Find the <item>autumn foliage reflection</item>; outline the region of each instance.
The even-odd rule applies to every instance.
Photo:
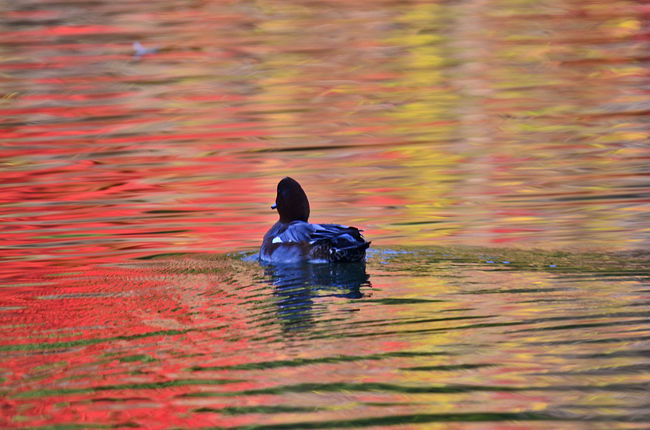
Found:
[[[430,1],[86,2],[6,1],[0,22],[0,232],[2,236],[0,275],[0,428],[134,427],[165,428],[284,426],[288,428],[447,425],[544,429],[570,421],[584,426],[637,427],[649,422],[645,392],[647,310],[648,186],[648,97],[649,7],[641,1],[448,2]],[[253,252],[276,215],[269,210],[279,177],[295,176],[310,193],[313,220],[360,226],[377,250],[365,266],[263,267],[236,254]],[[158,50],[134,56],[134,41]],[[458,252],[457,245],[477,246],[468,256]],[[507,257],[493,257],[504,246]]]

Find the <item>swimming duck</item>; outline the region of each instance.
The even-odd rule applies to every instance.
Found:
[[[370,244],[361,234],[358,228],[334,224],[313,224],[308,222],[310,211],[309,202],[305,192],[297,181],[289,177],[285,177],[278,184],[275,204],[270,207],[277,210],[279,214],[279,219],[264,236],[260,251],[260,259],[265,262],[278,263],[291,263],[303,261],[320,262],[352,262],[364,260],[366,251]]]

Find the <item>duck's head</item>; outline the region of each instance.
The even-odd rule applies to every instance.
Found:
[[[275,204],[270,208],[277,209],[281,222],[290,222],[298,220],[307,222],[310,212],[310,208],[308,199],[304,191],[298,182],[289,177],[284,177],[278,184]]]

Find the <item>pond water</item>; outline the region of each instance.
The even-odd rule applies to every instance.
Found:
[[[0,6],[0,231],[0,428],[306,428],[577,429],[647,428],[650,424],[650,119],[650,9],[644,1],[323,1],[96,1],[24,0]],[[310,197],[313,221],[358,225],[372,243],[366,264],[264,267],[254,259],[262,236],[278,216],[269,209],[279,178],[289,175],[299,180]]]

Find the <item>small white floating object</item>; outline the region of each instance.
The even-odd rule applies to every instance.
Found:
[[[133,44],[134,54],[134,58],[139,58],[145,55],[155,54],[158,50],[158,48],[156,47],[150,48],[146,48],[138,41],[134,41]]]

